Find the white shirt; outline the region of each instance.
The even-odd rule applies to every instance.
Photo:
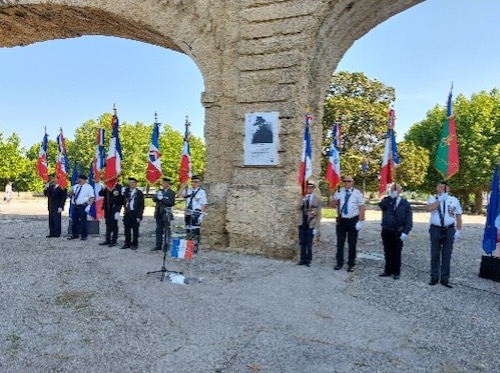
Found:
[[[444,220],[444,226],[455,224],[456,220],[456,215],[462,215],[462,209],[459,202],[457,198],[452,196],[448,196],[444,202],[445,206],[445,210],[443,214]],[[438,208],[435,210],[431,211],[430,220],[430,224],[438,226],[441,226],[441,221]],[[433,204],[436,200],[436,196],[430,196],[428,199],[427,204]],[[443,210],[443,202],[440,202],[439,209]]]
[[[193,197],[192,210],[202,210],[202,205],[206,205],[207,204],[207,200],[206,193],[203,189],[199,188],[195,189],[191,188],[188,188],[187,192],[184,191],[182,192],[183,196],[186,196],[193,195],[195,192],[196,194],[194,198]],[[191,202],[191,197],[187,197],[189,198],[186,198],[186,208],[188,207],[190,200]]]
[[[347,204],[347,210],[348,210],[347,214],[343,214],[343,209],[347,190],[343,186],[342,188],[333,195],[333,199],[338,201],[339,205],[339,210],[340,208],[342,218],[351,218],[359,216],[359,206],[364,206],[365,202],[364,198],[361,192],[357,188],[353,188],[347,189],[350,193],[350,197]]]
[[[73,202],[77,205],[81,205],[89,202],[89,199],[95,197],[95,193],[93,188],[90,184],[86,183],[82,185],[78,184],[72,186],[73,194]]]

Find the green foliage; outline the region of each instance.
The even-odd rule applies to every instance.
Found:
[[[418,188],[424,181],[430,161],[429,156],[429,151],[422,147],[416,146],[415,143],[402,141],[397,144],[400,158],[400,165],[396,168],[395,177],[396,181],[406,188],[413,190]]]
[[[481,212],[481,192],[489,190],[494,165],[500,162],[500,92],[495,89],[488,93],[484,91],[472,95],[468,101],[463,95],[457,96],[453,103],[458,139],[460,170],[450,181],[451,188],[461,199],[463,203],[468,204],[472,194],[475,199],[475,211]],[[427,170],[427,174],[424,179],[423,187],[433,193],[436,182],[440,180],[440,176],[434,168],[434,164],[437,148],[437,143],[446,113],[446,108],[436,106],[427,113],[427,117],[422,121],[413,125],[405,137],[405,141],[413,141],[416,145],[428,149],[430,156],[430,163]]]
[[[322,168],[324,173],[328,157],[328,153],[331,142],[331,132],[334,121],[340,121],[342,126],[341,163],[341,174],[351,174],[359,185],[362,178],[365,177],[367,189],[377,189],[378,180],[385,137],[387,130],[389,104],[395,100],[394,88],[388,87],[376,80],[371,80],[362,73],[337,72],[333,75],[327,92],[324,107],[323,130],[323,151]],[[367,162],[368,170],[365,176],[361,169],[361,164],[363,159]]]

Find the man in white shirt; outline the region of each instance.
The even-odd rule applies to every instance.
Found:
[[[186,200],[185,221],[186,228],[189,236],[197,238],[197,243],[199,245],[200,235],[200,228],[207,202],[206,192],[200,187],[201,179],[197,176],[193,176],[191,179],[191,187],[187,189],[182,189],[181,194]],[[199,249],[196,245],[195,252]]]
[[[352,176],[347,175],[342,178],[343,185],[331,198],[330,205],[337,208],[338,214],[336,228],[337,242],[336,265],[333,270],[338,270],[342,268],[344,263],[344,246],[347,237],[348,245],[348,272],[353,272],[356,261],[356,248],[358,235],[358,231],[362,228],[362,223],[365,219],[365,201],[361,191],[353,187],[354,183]]]
[[[70,189],[69,195],[73,204],[72,217],[72,235],[68,239],[70,240],[77,239],[81,233],[81,240],[87,240],[87,216],[91,206],[94,202],[95,194],[94,188],[87,182],[87,176],[82,174],[78,176],[77,183]]]
[[[449,189],[447,181],[440,181],[436,187],[437,195],[429,197],[426,206],[426,211],[431,212],[430,221],[431,259],[431,277],[429,285],[434,285],[439,282],[447,288],[454,287],[449,283],[451,254],[453,249],[453,243],[459,238],[462,227],[462,209],[460,203],[457,198],[449,195]]]

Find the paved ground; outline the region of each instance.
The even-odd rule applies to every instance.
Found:
[[[103,237],[91,237],[87,242],[45,238],[47,225],[44,201],[15,202],[0,205],[0,251],[2,255],[0,290],[0,372],[282,372],[443,372],[500,372],[499,344],[500,283],[478,278],[482,252],[480,246],[485,217],[466,216],[463,237],[456,246],[452,262],[452,289],[427,285],[429,261],[427,214],[415,213],[415,229],[404,249],[402,279],[398,280],[377,277],[382,268],[378,212],[371,210],[360,237],[358,265],[354,274],[333,270],[334,222],[323,221],[321,243],[316,245],[313,267],[296,266],[294,262],[238,254],[202,251],[190,262],[167,258],[166,265],[169,270],[182,271],[190,283],[182,285],[160,280],[158,274],[146,274],[162,267],[163,253],[149,251],[154,241],[152,211],[147,209],[138,252],[96,245]]]

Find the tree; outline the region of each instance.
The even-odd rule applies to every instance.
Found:
[[[415,143],[403,141],[398,143],[398,151],[400,158],[400,165],[396,168],[395,177],[396,181],[407,189],[417,189],[424,181],[430,161],[429,156],[429,151],[422,147],[416,146]]]
[[[26,190],[29,186],[25,177],[30,168],[30,162],[24,155],[25,150],[20,147],[20,138],[17,133],[14,133],[6,139],[2,138],[4,134],[0,133],[0,156],[2,160],[0,163],[0,175],[1,185],[4,186],[7,181],[12,181],[14,189],[19,191]]]
[[[342,127],[341,174],[350,174],[358,180],[366,176],[368,188],[376,189],[378,184],[378,175],[380,171],[383,148],[388,122],[388,112],[390,103],[395,100],[394,88],[385,86],[381,81],[368,79],[363,73],[338,72],[333,75],[327,92],[324,106],[323,129],[323,155],[322,164],[323,174],[325,169],[331,140],[330,135],[334,121],[341,121]],[[369,166],[365,176],[361,170],[361,163],[364,158]]]
[[[489,94],[484,91],[472,95],[469,101],[462,95],[457,96],[453,103],[458,140],[460,168],[458,172],[450,181],[451,190],[458,195],[465,207],[470,206],[470,194],[474,194],[474,205],[472,210],[478,213],[482,211],[482,193],[489,190],[492,175],[495,164],[499,163],[500,157],[500,92],[494,88]],[[430,163],[423,186],[433,193],[435,184],[440,180],[440,176],[434,168],[434,162],[436,155],[438,141],[446,113],[446,108],[437,106],[427,113],[426,119],[412,126],[405,137],[405,141],[412,141],[417,145],[428,149],[430,156]]]

